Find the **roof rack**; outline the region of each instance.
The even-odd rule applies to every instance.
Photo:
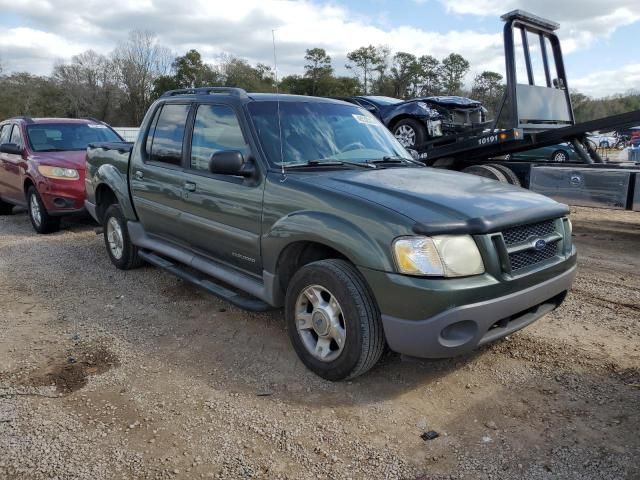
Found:
[[[32,118],[28,116],[18,116],[8,119],[11,120],[23,120],[28,124],[32,124],[33,122]]]
[[[190,88],[171,90],[166,92],[161,96],[164,97],[183,95],[198,95],[221,94],[226,94],[243,98],[248,96],[245,90],[241,88],[231,87],[200,87],[198,88]]]

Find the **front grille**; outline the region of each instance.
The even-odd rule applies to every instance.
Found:
[[[540,263],[557,255],[558,249],[558,243],[554,242],[546,245],[546,247],[541,250],[534,250],[534,249],[512,253],[508,254],[510,259],[512,272],[515,272],[526,267]]]
[[[545,237],[555,232],[555,220],[549,220],[532,224],[515,227],[505,230],[502,233],[505,243],[507,246],[526,241],[532,237]]]

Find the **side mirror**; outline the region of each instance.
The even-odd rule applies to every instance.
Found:
[[[209,162],[209,169],[210,173],[216,174],[249,177],[253,176],[255,172],[255,168],[251,162],[246,161],[243,155],[240,151],[232,150],[225,150],[213,153]]]
[[[0,145],[0,152],[5,153],[19,155],[21,155],[23,150],[19,145],[12,143],[5,143]]]

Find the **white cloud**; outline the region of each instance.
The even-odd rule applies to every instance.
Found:
[[[608,36],[620,27],[640,21],[640,13],[637,0],[609,0],[605,2],[601,0],[579,0],[574,1],[560,0],[505,0],[498,2],[491,0],[440,0],[446,11],[457,14],[466,14],[480,16],[498,16],[512,10],[519,9],[524,10],[544,18],[548,18],[561,24],[561,39],[563,43],[563,51],[567,53],[587,47],[599,37]]]
[[[616,70],[598,71],[593,72],[584,77],[570,81],[570,88],[579,90],[581,92],[594,97],[602,97],[631,91],[640,92],[640,63],[626,65],[621,68]]]
[[[0,31],[0,61],[6,71],[26,70],[38,74],[49,74],[56,58],[66,58],[90,48],[106,54],[133,29],[149,30],[158,33],[160,42],[180,54],[191,48],[197,48],[209,62],[214,62],[220,53],[229,53],[246,58],[253,63],[260,62],[272,64],[271,30],[276,29],[279,69],[282,74],[301,73],[305,49],[318,46],[326,49],[333,58],[334,67],[343,74],[346,52],[367,44],[386,45],[393,51],[407,51],[419,55],[428,53],[440,59],[451,52],[460,52],[471,61],[473,69],[468,78],[485,69],[503,72],[504,66],[501,30],[490,33],[471,30],[454,30],[442,33],[409,26],[390,26],[374,15],[370,16],[333,3],[307,0],[294,2],[283,0],[194,0],[186,3],[172,0],[0,0],[0,11],[22,20],[25,24]],[[499,3],[487,0],[441,0],[451,13],[496,16],[510,9],[523,8],[562,22],[563,51],[568,52],[583,48],[599,36],[608,35],[620,26],[637,21],[640,17],[636,0],[590,0],[572,1],[542,0],[534,2],[521,0],[505,0]],[[413,0],[422,3],[429,0]]]

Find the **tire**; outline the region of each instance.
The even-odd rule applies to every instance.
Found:
[[[131,242],[126,224],[126,220],[118,204],[112,204],[107,209],[103,218],[103,232],[105,244],[110,260],[118,269],[127,270],[137,268],[142,265],[143,261],[138,255],[138,248]]]
[[[507,177],[499,170],[492,166],[488,165],[473,165],[462,170],[463,173],[468,173],[474,175],[492,179],[502,183],[509,183]]]
[[[512,169],[504,165],[498,164],[487,164],[487,165],[496,169],[500,171],[506,178],[509,184],[517,186],[521,186],[521,183],[518,177]]]
[[[59,231],[61,218],[52,216],[48,213],[44,204],[39,194],[34,186],[30,186],[27,192],[27,201],[29,218],[35,231],[40,234],[47,234]]]
[[[326,380],[335,381],[356,377],[365,373],[377,363],[386,345],[379,310],[368,287],[355,267],[343,260],[331,259],[311,263],[301,268],[293,277],[286,292],[285,315],[288,333],[293,347],[303,364],[313,372]],[[341,335],[335,335],[336,331],[342,331]],[[330,312],[340,312],[336,316]],[[322,341],[326,347],[320,347]]]
[[[566,162],[569,160],[569,156],[566,151],[562,150],[555,150],[551,156],[551,160],[555,162],[562,163]]]
[[[0,200],[0,215],[12,215],[13,211],[14,205]]]
[[[406,118],[397,122],[394,126],[392,132],[397,140],[406,148],[413,148],[420,145],[425,142],[427,135],[426,127],[417,120],[412,118]]]
[[[622,139],[615,144],[615,149],[620,151],[625,149],[626,148],[626,144]]]

